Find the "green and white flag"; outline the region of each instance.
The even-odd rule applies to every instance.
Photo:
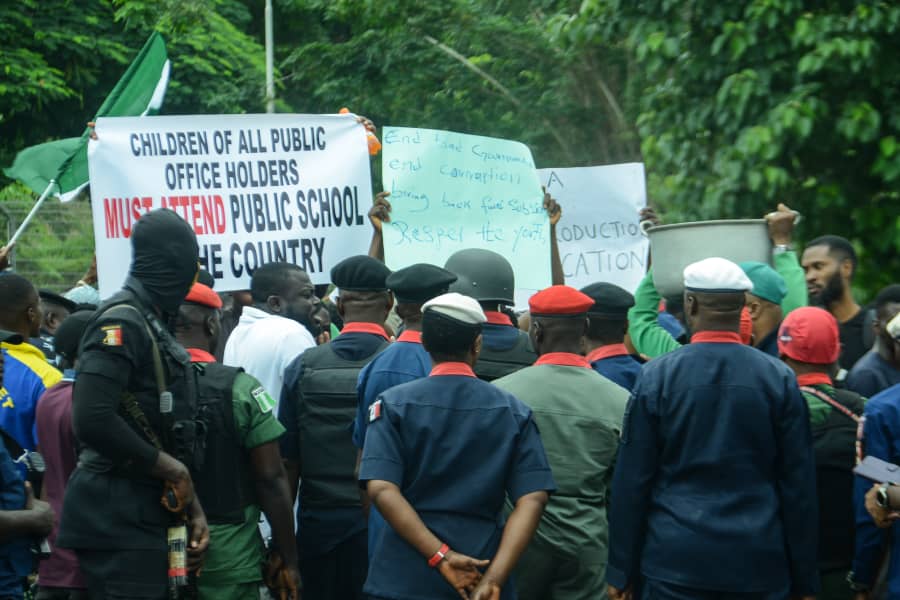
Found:
[[[46,192],[51,180],[55,180],[54,188],[50,192],[64,202],[72,200],[89,182],[87,151],[90,130],[86,128],[80,137],[62,139],[29,147],[18,153],[12,166],[3,170],[6,176],[20,181],[39,194]],[[93,120],[106,116],[141,116],[157,114],[162,106],[169,78],[170,66],[164,39],[158,32],[154,32],[103,103]]]

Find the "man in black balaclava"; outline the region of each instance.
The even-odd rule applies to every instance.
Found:
[[[82,448],[78,464],[69,481],[63,507],[58,545],[75,550],[92,598],[165,599],[170,585],[166,529],[181,521],[180,511],[187,516],[187,557],[189,569],[198,566],[209,540],[205,514],[194,494],[191,470],[201,467],[193,460],[202,438],[202,426],[198,428],[195,386],[188,353],[175,341],[166,325],[174,316],[198,274],[198,245],[192,228],[170,209],[147,213],[137,222],[132,235],[132,262],[123,289],[102,304],[88,324],[80,345],[78,372],[73,394],[73,427]],[[161,498],[168,501],[172,509],[164,508]]]

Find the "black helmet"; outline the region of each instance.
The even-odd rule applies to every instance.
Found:
[[[514,304],[514,273],[511,265],[503,256],[490,250],[478,249],[464,249],[453,254],[446,262],[445,268],[458,276],[457,281],[450,286],[450,291],[460,293],[486,303]]]

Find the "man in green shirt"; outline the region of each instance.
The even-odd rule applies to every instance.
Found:
[[[297,564],[291,497],[278,443],[284,429],[273,413],[275,403],[258,380],[239,369],[218,364],[211,353],[217,346],[221,300],[210,288],[199,283],[194,285],[180,308],[176,328],[176,338],[187,350],[198,374],[198,395],[208,421],[206,460],[196,479],[197,493],[211,504],[208,513],[211,547],[197,581],[199,598],[211,600],[257,600],[263,579],[264,545],[258,526],[261,512],[265,514],[272,528],[274,553],[280,558],[278,571],[267,584],[285,593],[284,597],[297,599],[300,580]]]
[[[558,489],[550,499],[535,535],[516,567],[517,592],[520,600],[592,600],[604,594],[608,531],[606,512],[607,500],[628,393],[625,389],[598,374],[582,354],[588,324],[587,311],[594,306],[594,299],[570,287],[557,285],[535,294],[529,301],[532,322],[529,334],[539,357],[534,365],[494,381],[495,385],[513,394],[532,409]]]
[[[775,271],[784,279],[786,292],[781,302],[782,315],[787,315],[796,308],[807,305],[807,292],[804,272],[791,245],[795,213],[783,204],[779,204],[776,211],[766,215],[770,237],[773,244],[773,262]],[[635,304],[629,312],[629,334],[632,343],[639,353],[651,358],[665,354],[681,346],[657,321],[660,296],[653,283],[652,270],[649,270],[635,292]],[[651,212],[647,218],[656,219]]]

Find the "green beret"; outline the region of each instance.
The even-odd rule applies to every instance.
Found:
[[[780,305],[787,293],[787,288],[783,277],[770,266],[760,262],[749,261],[738,264],[753,284],[753,288],[751,294],[771,303]]]

